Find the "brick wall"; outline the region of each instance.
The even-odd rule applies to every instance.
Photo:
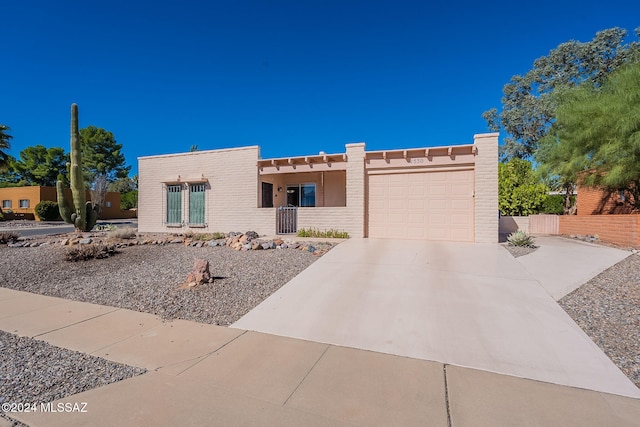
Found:
[[[608,191],[604,189],[593,187],[579,186],[577,198],[577,215],[616,214],[626,214],[631,213],[635,210],[633,206],[626,198],[631,197],[627,194],[625,200],[622,200],[618,191]]]
[[[567,216],[560,216],[560,221],[559,228],[560,234],[569,235],[598,235],[600,240],[624,246],[636,246],[640,245],[640,235],[639,231],[640,223],[640,215],[629,214],[631,215],[601,215]]]
[[[477,154],[475,162],[475,198],[474,202],[475,214],[475,241],[479,243],[493,243],[498,242],[499,234],[498,195],[498,133],[474,134],[474,143],[477,148]]]

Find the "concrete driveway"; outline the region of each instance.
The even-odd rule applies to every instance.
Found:
[[[573,251],[570,243],[550,257],[543,257],[546,244],[537,249],[547,265],[532,263],[526,266],[497,244],[484,244],[395,240],[351,239],[339,245],[312,265],[232,326],[238,328],[439,362],[587,389],[640,398],[640,391],[589,338],[556,303],[552,295],[537,278],[544,276],[539,270],[563,267],[561,254]],[[612,249],[589,244],[589,262]],[[603,258],[602,270],[629,253],[620,250],[617,256]],[[574,242],[584,250],[583,243]]]

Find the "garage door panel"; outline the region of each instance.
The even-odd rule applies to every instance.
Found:
[[[434,197],[442,197],[446,196],[447,192],[447,188],[446,185],[442,184],[437,184],[429,183],[428,186],[428,192],[429,196]]]
[[[447,208],[447,200],[443,198],[441,199],[434,199],[428,200],[427,204],[429,209],[433,211],[444,210]]]
[[[424,212],[426,204],[425,201],[424,196],[423,198],[409,199],[407,202],[407,206],[410,211],[414,211],[418,210],[422,212]]]
[[[464,197],[470,195],[472,195],[472,189],[470,185],[466,184],[453,184],[451,187],[450,193],[449,194],[453,197],[460,196]]]
[[[474,220],[473,205],[474,170],[409,173],[399,173],[368,176],[368,237],[423,238],[434,240],[473,241]]]
[[[451,225],[469,225],[470,221],[469,222],[469,217],[466,215],[454,214],[450,217],[451,221]]]
[[[450,200],[450,208],[453,210],[471,210],[473,207],[472,201],[463,199],[458,200],[452,199],[454,200]]]

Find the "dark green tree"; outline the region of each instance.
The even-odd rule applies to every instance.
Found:
[[[127,177],[131,167],[126,165],[125,158],[122,152],[122,144],[117,143],[113,133],[104,129],[93,126],[89,126],[79,131],[81,140],[82,148],[83,165],[85,173],[85,182],[90,183],[94,181],[98,175],[105,175],[109,183],[119,178]]]
[[[121,200],[120,207],[122,210],[126,210],[137,207],[137,199],[138,195],[137,184],[138,179],[137,175],[133,177],[120,178],[109,185],[109,191],[119,192],[121,196]]]
[[[556,175],[567,181],[584,180],[584,184],[603,187],[610,190],[623,190],[633,197],[629,198],[640,210],[640,62],[624,66],[610,76],[598,87],[586,84],[564,92],[557,97],[558,106],[555,121],[548,136],[541,140],[539,154],[535,157],[549,173]]]
[[[545,56],[535,60],[532,69],[523,75],[516,75],[503,87],[502,109],[493,108],[482,114],[492,131],[502,131],[506,136],[501,147],[501,159],[506,160],[513,158],[531,158],[537,149],[539,140],[545,136],[556,117],[556,101],[553,94],[561,90],[584,84],[597,87],[603,83],[607,76],[624,64],[640,61],[640,44],[637,40],[624,45],[624,39],[627,34],[626,30],[619,28],[612,28],[598,32],[590,42],[569,41],[561,44]],[[636,38],[640,37],[640,28],[635,30]]]
[[[20,158],[10,160],[9,165],[10,169],[14,172],[16,177],[26,185],[56,186],[57,176],[66,172],[66,165],[69,161],[69,157],[62,148],[58,147],[48,148],[42,145],[34,145],[26,148],[20,152]]]
[[[0,170],[6,170],[8,163],[9,156],[4,150],[10,149],[10,141],[13,137],[6,132],[11,129],[7,125],[0,124]]]
[[[135,190],[137,189],[137,177],[130,178],[129,176],[124,178],[119,178],[113,182],[109,184],[109,191],[123,193]]]

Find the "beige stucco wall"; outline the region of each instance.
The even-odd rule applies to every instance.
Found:
[[[322,231],[335,230],[348,232],[350,237],[352,237],[359,232],[358,225],[353,222],[348,207],[322,207],[318,208],[298,208],[298,229],[305,229],[312,228]]]
[[[365,237],[366,227],[366,188],[365,143],[346,144],[346,170],[325,172],[323,177],[321,172],[287,173],[260,176],[257,164],[259,157],[259,146],[158,156],[139,157],[139,229],[143,232],[187,232],[242,231],[253,230],[261,234],[275,235],[276,207],[286,204],[286,184],[316,182],[316,208],[299,208],[298,228],[336,229],[349,232],[350,237]],[[476,147],[474,193],[474,236],[476,242],[497,242],[499,229],[497,172],[498,164],[498,133],[474,135],[474,143]],[[163,223],[166,216],[166,201],[165,182],[188,182],[205,177],[207,181],[206,206],[206,227],[191,228],[186,224],[188,216],[188,191],[183,192],[183,218],[185,222],[180,228],[168,227]],[[274,183],[274,208],[260,208],[261,186],[262,181]],[[455,156],[459,162],[470,162],[467,155]],[[282,187],[284,191],[278,192],[278,187]]]
[[[275,229],[273,209],[258,209],[258,172],[256,167],[259,156],[259,146],[232,149],[201,151],[168,155],[144,157],[139,158],[139,193],[138,208],[139,228],[140,232],[172,232],[183,233],[187,232],[244,231],[252,230],[262,234],[273,234]],[[166,194],[163,183],[180,181],[184,182],[195,181],[204,177],[207,181],[205,216],[207,227],[189,227],[186,223],[188,219],[188,192],[183,189],[182,204],[182,213],[185,224],[181,227],[168,227],[163,223],[166,216]]]
[[[344,222],[350,237],[365,237],[365,172],[365,167],[364,163],[365,153],[365,143],[346,144],[347,164],[347,169],[346,202],[348,208],[345,214]]]
[[[477,154],[475,164],[475,190],[474,194],[475,214],[475,241],[479,243],[493,243],[498,242],[499,234],[498,195],[498,133],[474,134],[474,144],[477,148]]]
[[[346,171],[336,171],[334,172],[325,172],[324,177],[324,198],[323,202],[325,207],[346,207]]]
[[[499,234],[509,234],[519,230],[529,233],[530,216],[501,216],[499,219]]]

